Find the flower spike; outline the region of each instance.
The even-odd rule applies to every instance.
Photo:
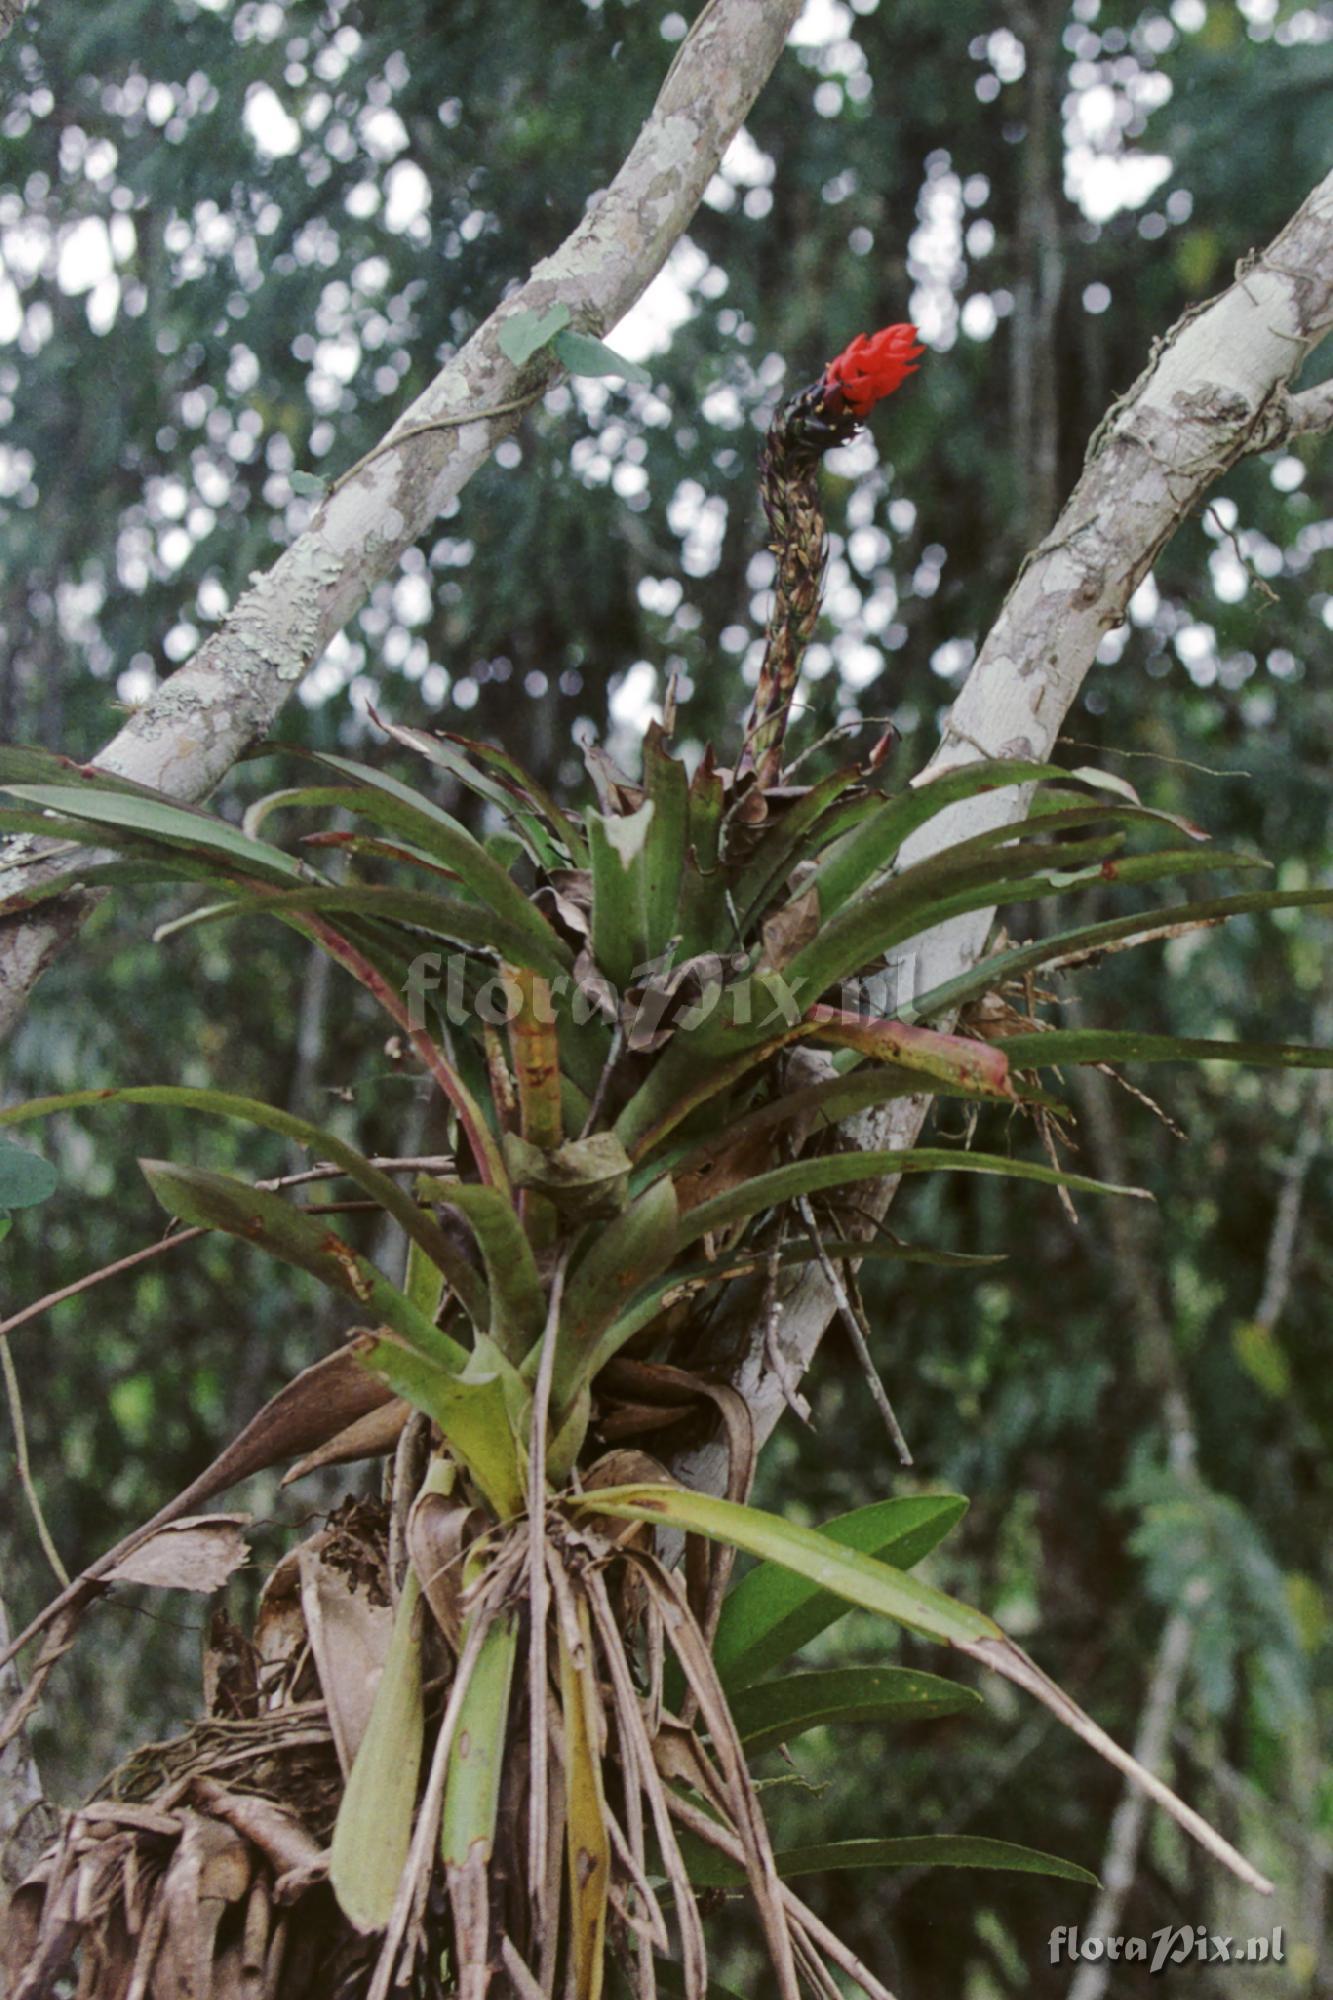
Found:
[[[827,365],[821,377],[781,405],[769,428],[760,463],[760,491],[778,567],[766,646],[738,769],[755,771],[760,789],[775,786],[780,779],[787,714],[794,694],[801,657],[813,633],[820,609],[827,553],[827,533],[818,476],[821,458],[829,449],[848,443],[879,401],[896,391],[916,367],[923,350],[915,326],[903,322],[857,337]]]

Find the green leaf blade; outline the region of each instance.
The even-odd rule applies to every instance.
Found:
[[[729,1594],[723,1607],[714,1644],[714,1663],[729,1692],[747,1688],[845,1614],[845,1600],[770,1560],[751,1570]],[[905,1571],[923,1559],[950,1532],[967,1510],[967,1499],[954,1493],[903,1497],[877,1502],[826,1522],[821,1532],[836,1542]]]
[[[424,1738],[419,1585],[410,1571],[394,1621],[389,1649],[366,1729],[347,1781],[334,1832],[330,1860],[330,1880],[341,1911],[357,1930],[365,1934],[383,1930],[389,1922],[409,1851]]]
[[[1000,1629],[984,1614],[817,1531],[800,1527],[757,1509],[669,1485],[647,1484],[597,1490],[578,1503],[581,1508],[622,1518],[645,1521],[703,1535],[791,1569],[820,1588],[943,1643],[975,1644],[987,1639],[1003,1639]]]
[[[982,1706],[979,1693],[940,1676],[901,1667],[854,1666],[785,1676],[774,1682],[754,1685],[736,1692],[731,1699],[732,1713],[748,1757],[793,1742],[809,1730],[833,1724],[924,1721]]]

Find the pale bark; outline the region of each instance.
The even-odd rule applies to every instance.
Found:
[[[1325,384],[1293,397],[1288,386],[1317,342],[1333,327],[1333,179],[1323,180],[1266,250],[1241,263],[1235,283],[1211,302],[1188,312],[1157,346],[1139,380],[1113,407],[1094,435],[1080,480],[1048,536],[1025,562],[952,708],[939,748],[916,783],[982,756],[1048,758],[1105,632],[1124,622],[1130,598],[1162,548],[1216,480],[1243,456],[1333,423],[1333,391]],[[739,1357],[728,1374],[748,1402],[758,1448],[783,1414],[786,1390],[809,1366],[837,1307],[823,1274],[814,1265],[793,1286],[783,1302],[775,1366],[751,1300],[740,1300]],[[943,981],[974,964],[986,942],[993,911],[962,917],[913,942],[888,969],[891,1004]],[[1026,796],[1010,787],[941,812],[907,842],[902,862],[916,862],[978,832],[1023,816]],[[848,1128],[858,1146],[902,1149],[916,1142],[929,1100],[899,1100]],[[706,1443],[673,1466],[690,1484],[721,1492],[725,1484],[725,1446]],[[897,1186],[889,1181],[877,1190],[878,1214],[885,1212]]]
[[[1164,1762],[1193,1641],[1197,1606],[1208,1591],[1196,1580],[1190,1591],[1192,1608],[1175,1610],[1163,1629],[1134,1745],[1134,1758],[1148,1769],[1159,1773]],[[1150,1801],[1134,1784],[1127,1784],[1115,1812],[1101,1867],[1101,1889],[1082,1929],[1088,1939],[1118,1935],[1126,1901],[1136,1878],[1139,1850]],[[1067,2000],[1101,2000],[1109,1985],[1112,1967],[1105,1959],[1082,1963],[1070,1986]]]
[[[20,1730],[0,1754],[0,1935],[10,1897],[31,1868],[56,1829],[56,1815],[44,1798],[39,1772],[24,1730]],[[0,1707],[7,1711],[21,1698],[22,1688],[17,1668],[11,1663],[0,1668]],[[5,1605],[0,1599],[0,1651],[8,1645],[9,1631]],[[0,2000],[5,1990],[5,1973],[0,1967]]]
[[[519,409],[460,423],[461,417],[531,396],[556,372],[549,356],[517,369],[499,350],[501,329],[517,314],[565,304],[579,329],[599,334],[614,325],[645,290],[685,227],[734,135],[779,57],[803,0],[708,0],[668,72],[652,112],[618,174],[570,236],[499,306],[388,433],[404,440],[395,450],[377,450],[323,501],[306,531],[241,595],[226,622],[127,724],[94,761],[101,767],[190,802],[205,798],[245,749],[260,738],[328,643],[519,421]],[[36,979],[81,923],[82,910],[72,897],[50,914],[0,925],[0,1036],[13,1026]],[[0,869],[0,896],[33,884],[30,865]]]
[[[1064,258],[1061,228],[1062,106],[1066,70],[1060,36],[1066,13],[1065,0],[1010,0],[1007,19],[1026,51],[1025,124],[1016,243],[1016,273],[1010,337],[1011,430],[1022,508],[1016,531],[1018,548],[1028,546],[1048,530],[1058,508],[1059,418],[1057,324],[1064,281]]]

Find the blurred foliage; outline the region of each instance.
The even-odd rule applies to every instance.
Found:
[[[912,313],[937,351],[876,432],[833,460],[831,587],[796,747],[843,717],[892,715],[910,773],[1035,532],[1016,384],[1053,399],[1060,490],[1070,487],[1092,429],[1173,321],[1277,229],[1327,166],[1333,7],[1276,0],[1074,1],[1069,8],[826,0],[778,71],[670,265],[671,343],[640,339],[652,389],[560,388],[347,628],[281,726],[292,741],[367,744],[367,703],[495,737],[558,787],[572,783],[571,732],[615,734],[678,667],[685,731],[732,745],[765,604],[753,456],[769,410],[856,331]],[[44,0],[9,40],[0,141],[0,733],[89,756],[309,515],[289,475],[348,466],[616,170],[685,25],[662,0],[567,4],[453,7]],[[1314,1994],[1333,1796],[1317,1777],[1329,1730],[1330,1592],[1329,1160],[1314,1146],[1281,1317],[1257,1323],[1285,1167],[1320,1110],[1310,1076],[1159,1072],[1151,1088],[1190,1137],[1182,1144],[1128,1095],[1111,1098],[1112,1140],[1160,1203],[1139,1244],[1153,1297],[1126,1305],[1124,1249],[1091,1206],[1076,1229],[1050,1200],[980,1183],[911,1187],[892,1220],[916,1241],[1010,1255],[983,1283],[924,1268],[867,1282],[883,1367],[917,1467],[899,1474],[835,1329],[810,1381],[814,1428],[787,1427],[769,1452],[760,1500],[815,1521],[895,1490],[956,1485],[973,1508],[930,1577],[997,1612],[1115,1734],[1132,1739],[1167,1606],[1195,1578],[1207,1594],[1173,1743],[1178,1783],[1280,1880],[1276,1912],[1241,1899],[1155,1829],[1122,1928],[1288,1926],[1289,1964],[1249,1993]],[[1149,800],[1280,859],[1283,886],[1327,878],[1333,705],[1320,671],[1333,618],[1333,459],[1316,439],[1237,467],[1162,556],[1069,718],[1077,758],[1125,770]],[[314,1287],[211,1238],[70,1302],[14,1337],[41,1491],[66,1561],[88,1558],[195,1472],[234,1422],[332,1335]],[[164,906],[125,895],[48,977],[8,1059],[7,1093],[122,1081],[219,1082],[346,1126],[364,1148],[431,1145],[425,1104],[355,993],[261,931],[146,941]],[[900,1733],[821,1793],[832,1760],[815,1735],[771,1768],[779,1844],[863,1831],[996,1833],[1098,1866],[1117,1784],[992,1688],[993,1716]],[[895,1873],[812,1887],[816,1904],[904,1994],[1064,1994],[1045,1940],[1091,1904],[1060,1884]],[[144,1151],[260,1173],[283,1170],[281,1148],[140,1110],[66,1121],[43,1136],[63,1186],[41,1210],[17,1212],[4,1246],[5,1311],[150,1238],[158,1224],[131,1160]],[[1095,1020],[1284,1041],[1330,1036],[1328,924],[1295,915],[1236,924],[1106,968]],[[195,1703],[198,1608],[102,1609],[34,1736],[57,1791],[71,1798],[137,1736],[181,1723]],[[27,1522],[12,1508],[1,1533],[11,1617],[28,1616],[47,1591]],[[1107,214],[1103,161],[1162,159],[1152,192]],[[882,1658],[882,1637],[854,1616],[811,1651],[817,1662]],[[1036,247],[1023,225],[1025,187],[1042,167],[1053,180],[1053,231]],[[1197,1436],[1197,1473],[1171,1470],[1168,1378]],[[1038,246],[1059,280],[1049,328],[1031,311]],[[731,1985],[752,1990],[754,1940],[739,1915]],[[1031,59],[1042,22],[1059,47],[1041,98]],[[1092,1172],[1107,1135],[1081,1129]]]

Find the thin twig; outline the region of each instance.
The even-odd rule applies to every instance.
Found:
[[[603,1106],[612,1076],[624,1047],[624,1030],[618,1021],[613,1029],[609,1050],[601,1071],[584,1123],[579,1136],[584,1139],[592,1133]]]
[[[52,1308],[104,1281],[119,1275],[200,1236],[211,1232],[200,1225],[168,1234],[156,1242],[102,1267],[59,1289],[47,1294],[0,1324],[0,1339],[5,1339],[17,1329]]]
[[[16,1463],[19,1482],[32,1517],[41,1546],[62,1588],[68,1588],[71,1579],[50,1532],[31,1474],[27,1437],[20,1387],[8,1340],[0,1335],[0,1365],[15,1438]]]
[[[628,1551],[661,1606],[673,1649],[698,1703],[723,1782],[726,1808],[740,1839],[748,1883],[760,1920],[783,2000],[799,2000],[799,1989],[779,1878],[766,1822],[747,1768],[737,1728],[702,1631],[688,1603],[681,1578],[641,1550]]]
[[[823,1274],[836,1303],[839,1315],[850,1340],[872,1398],[884,1422],[888,1436],[903,1466],[912,1466],[913,1458],[886,1391],[876,1369],[864,1326],[853,1308],[851,1300],[834,1263],[824,1250],[818,1224],[808,1198],[800,1197],[796,1205],[816,1247]]]
[[[0,1340],[47,1311],[77,1295],[187,1243],[212,1232],[202,1225],[170,1230],[159,1240],[93,1271],[67,1285],[43,1296],[0,1324]],[[454,1166],[453,1155],[371,1157],[368,1164],[382,1172],[440,1171]],[[308,1170],[255,1182],[256,1189],[275,1192],[314,1181],[337,1178],[345,1174],[345,1169],[322,1162]]]
[[[1283,1165],[1281,1186],[1266,1254],[1262,1290],[1254,1315],[1255,1324],[1271,1334],[1284,1311],[1292,1282],[1300,1212],[1309,1171],[1323,1143],[1325,1118],[1333,1098],[1333,1071],[1321,1071],[1312,1084],[1303,1108],[1302,1121],[1295,1145]]]
[[[59,1660],[72,1644],[80,1616],[80,1606],[71,1604],[52,1624],[22,1694],[0,1723],[0,1754],[19,1732],[39,1702],[45,1682]]]
[[[501,1952],[506,1972],[513,1986],[518,2000],[545,2000],[541,1986],[519,1954],[511,1939],[506,1935],[501,1938]]]

